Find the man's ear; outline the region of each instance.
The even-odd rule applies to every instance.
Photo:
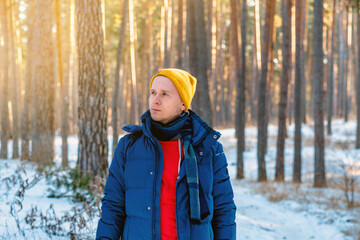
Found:
[[[182,104],[181,109],[181,111],[185,111],[186,107],[185,108],[184,104]]]

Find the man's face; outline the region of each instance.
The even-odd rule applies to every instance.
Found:
[[[151,117],[154,120],[165,124],[166,123],[172,120],[181,114],[185,109],[185,107],[175,86],[170,79],[164,76],[158,76],[154,78],[150,91],[149,106]]]

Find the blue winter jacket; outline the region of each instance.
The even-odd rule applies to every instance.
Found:
[[[150,131],[151,118],[148,110],[141,118],[142,126],[129,125],[123,128],[130,133],[121,138],[116,148],[105,187],[105,195],[102,200],[102,214],[98,226],[96,239],[110,239],[135,240],[139,239],[152,240],[160,240],[160,193],[163,165],[163,155],[161,145]],[[198,164],[198,171],[200,187],[199,192],[201,215],[201,222],[190,221],[189,197],[185,174],[185,164],[181,164],[178,178],[176,184],[176,193],[175,198],[176,210],[177,240],[236,239],[235,215],[236,209],[233,199],[233,192],[229,177],[226,158],[222,146],[218,141],[220,133],[212,129],[195,113],[189,110],[193,126],[193,134],[191,142],[194,148]]]

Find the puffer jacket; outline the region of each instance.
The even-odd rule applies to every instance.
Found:
[[[163,155],[161,146],[150,130],[151,118],[148,110],[141,118],[142,126],[134,125],[129,125],[122,128],[130,133],[120,139],[114,154],[105,188],[105,195],[102,200],[102,215],[98,225],[96,239],[110,239],[135,240],[140,239],[151,240],[160,240],[160,194],[163,164]],[[194,148],[198,164],[199,190],[201,222],[193,222],[190,218],[189,196],[185,173],[185,164],[181,164],[176,186],[175,200],[176,208],[177,240],[185,240],[236,239],[235,215],[236,209],[233,199],[233,192],[227,168],[227,163],[222,146],[218,141],[220,134],[203,121],[197,114],[189,110],[193,128],[193,133],[191,141]]]

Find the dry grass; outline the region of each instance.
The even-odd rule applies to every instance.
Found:
[[[350,223],[341,230],[343,234],[356,240],[360,240],[360,202],[357,197],[357,201],[352,209],[347,209],[347,204],[343,190],[339,186],[339,182],[335,183],[330,180],[327,188],[313,188],[312,183],[308,182],[308,183],[295,184],[291,183],[281,183],[273,181],[264,182],[248,181],[244,183],[249,185],[248,187],[252,189],[257,193],[261,194],[267,198],[271,202],[277,202],[289,200],[297,202],[301,205],[296,211],[305,211],[317,215],[318,213],[314,210],[314,206],[311,207],[311,204],[317,204],[322,209],[326,211],[333,210],[331,214],[334,214],[335,218],[342,211],[352,211],[345,223]],[[321,214],[318,217],[322,218],[325,216]],[[334,219],[330,214],[330,219]]]

